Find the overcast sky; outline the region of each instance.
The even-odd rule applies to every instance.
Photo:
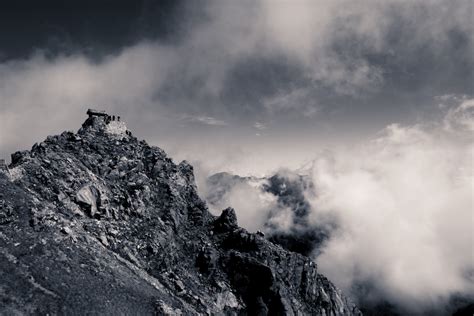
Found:
[[[64,2],[60,1],[23,1],[0,6],[0,155],[8,159],[10,152],[26,148],[50,134],[79,128],[88,107],[104,109],[122,116],[136,135],[164,148],[178,158],[212,161],[214,169],[229,168],[244,173],[276,167],[281,164],[298,165],[314,156],[316,151],[329,145],[345,146],[375,134],[391,123],[412,124],[438,116],[440,109],[437,97],[445,95],[473,97],[473,1],[229,1],[103,1]],[[242,167],[242,156],[247,159],[246,164]]]

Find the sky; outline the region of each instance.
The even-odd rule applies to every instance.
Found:
[[[0,5],[0,155],[8,160],[10,153],[25,148],[53,133],[78,129],[88,107],[103,109],[122,116],[136,135],[164,148],[178,159],[209,160],[208,154],[215,158],[207,167],[215,170],[224,168],[241,173],[266,172],[283,164],[295,166],[311,159],[318,150],[327,146],[345,146],[365,139],[393,123],[413,124],[440,115],[436,97],[449,95],[473,97],[473,30],[471,1],[293,1],[112,1],[104,0],[65,3],[61,1],[25,1]],[[196,150],[205,146],[207,151]]]
[[[318,223],[331,211],[344,229],[335,234],[317,260],[322,271],[349,293],[354,282],[372,281],[378,295],[405,306],[429,305],[454,293],[473,293],[472,178],[474,115],[474,43],[473,2],[469,0],[305,1],[262,0],[252,1],[47,1],[20,1],[0,4],[0,157],[8,160],[12,152],[29,148],[49,135],[78,129],[86,117],[87,108],[102,109],[121,117],[136,136],[162,148],[177,162],[185,158],[194,164],[199,187],[208,175],[221,171],[258,176],[272,174],[283,168],[295,170],[311,164],[310,174],[319,193],[312,200],[312,219]],[[256,205],[245,203],[245,222],[254,222],[253,214],[268,207],[260,192],[246,192],[245,196],[235,195],[238,203],[251,196]]]

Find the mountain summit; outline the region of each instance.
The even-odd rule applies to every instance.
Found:
[[[56,136],[49,136],[30,150],[13,153],[10,165],[1,167],[0,175],[0,314],[79,314],[238,315],[359,315],[359,310],[340,293],[331,282],[318,273],[316,264],[305,256],[288,251],[264,238],[261,234],[252,234],[238,226],[234,209],[228,208],[218,217],[212,216],[197,193],[192,166],[184,161],[176,165],[162,150],[134,137],[120,118],[89,109],[89,116],[77,133],[65,132]]]

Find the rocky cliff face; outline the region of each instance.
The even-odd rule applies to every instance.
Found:
[[[137,139],[127,130],[123,122],[111,121],[104,117],[91,116],[77,133],[65,132],[57,136],[51,136],[30,150],[12,154],[12,164],[0,174],[0,314],[131,314],[188,315],[208,314],[249,315],[356,315],[361,313],[326,278],[318,273],[316,264],[305,256],[288,251],[257,234],[252,234],[238,227],[234,209],[225,209],[219,217],[212,216],[196,191],[192,166],[185,162],[176,165],[162,150]]]

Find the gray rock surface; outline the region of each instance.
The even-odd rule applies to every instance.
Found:
[[[305,256],[288,251],[259,235],[250,233],[238,226],[234,210],[226,209],[219,218],[211,215],[197,193],[192,166],[185,162],[176,164],[161,150],[135,138],[121,122],[119,126],[108,126],[111,122],[105,117],[91,117],[85,121],[78,133],[66,132],[48,138],[31,149],[13,154],[9,172],[0,172],[0,281],[0,314],[96,314],[222,315],[360,315],[359,310],[350,302],[323,276],[317,273],[317,265]]]

